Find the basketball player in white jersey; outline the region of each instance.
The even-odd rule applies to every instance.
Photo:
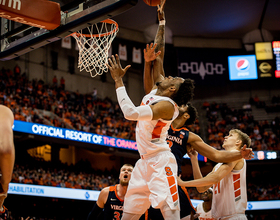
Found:
[[[188,181],[182,181],[178,176],[178,184],[182,186],[191,187],[196,187],[199,192],[203,192],[212,186],[213,186],[212,216],[216,219],[221,219],[240,220],[247,219],[245,213],[247,205],[246,171],[246,163],[245,159],[240,159],[233,162],[227,163],[219,163],[213,168],[212,172],[205,177],[202,176],[198,163],[198,160],[191,160],[193,169],[194,179],[196,180]],[[225,137],[224,142],[222,146],[227,151],[240,151],[243,146],[250,147],[251,143],[250,137],[246,134],[237,129],[232,129],[229,133],[229,135]]]
[[[122,79],[129,67],[122,68],[120,62],[118,55],[114,55],[109,61],[108,67],[115,82],[117,98],[125,118],[129,120],[138,121],[136,129],[136,139],[137,145],[141,158],[137,162],[133,171],[124,202],[124,207],[122,220],[132,220],[139,219],[144,212],[151,206],[154,208],[160,209],[165,220],[176,220],[180,219],[180,212],[176,178],[177,174],[177,165],[175,157],[171,152],[169,146],[166,141],[167,133],[171,123],[179,115],[178,105],[182,105],[188,102],[192,99],[194,86],[192,80],[175,77],[166,77],[157,83],[152,91],[144,97],[140,106],[136,107],[127,95]],[[160,62],[163,68],[162,59],[154,62]]]
[[[208,145],[197,135],[187,129],[186,125],[192,124],[196,117],[192,106],[188,102],[188,105],[180,106],[179,109],[179,115],[172,123],[172,125],[168,132],[168,141],[170,145],[172,153],[173,153],[177,161],[178,169],[178,176],[182,171],[181,169],[183,156],[187,153],[187,144],[192,144],[193,148],[203,155],[216,162],[228,162],[243,158],[250,158],[251,149],[245,149],[235,152],[219,151]],[[154,43],[148,44],[144,50],[145,67],[144,72],[144,86],[146,94],[149,94],[154,88],[155,83],[164,79],[165,73],[158,60],[163,60],[165,52],[165,28],[164,21],[165,23],[164,8],[165,2],[164,0],[159,8],[158,6],[158,20],[160,21]],[[189,216],[191,212],[195,210],[190,201],[186,189],[183,187],[178,187],[180,206],[181,210],[180,214],[181,220],[188,216]],[[157,219],[162,219],[159,210],[150,209],[149,214]]]
[[[211,213],[212,202],[212,198],[213,192],[212,188],[209,188],[208,190],[202,193],[201,197],[203,201],[203,202],[198,204],[196,208],[196,211],[199,215],[198,219],[201,220],[214,220]]]

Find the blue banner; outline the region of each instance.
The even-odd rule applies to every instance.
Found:
[[[137,150],[137,146],[135,141],[128,140],[101,135],[85,132],[68,129],[54,127],[45,125],[26,122],[14,120],[13,130],[15,131],[32,134],[50,137],[63,139],[82,142],[92,144],[104,145],[105,146],[125,149],[132,150]]]
[[[103,146],[119,148],[129,150],[138,150],[136,142],[134,141],[118,138],[111,137],[102,135],[74,130],[54,127],[46,125],[32,123],[14,120],[13,130],[16,131],[35,135],[39,135],[48,137],[64,139],[64,140],[77,141],[92,144],[103,145]],[[201,161],[205,161],[206,163],[204,156],[200,155],[197,157]],[[187,154],[183,158],[189,158]]]

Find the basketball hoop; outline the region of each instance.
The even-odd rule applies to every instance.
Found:
[[[76,40],[79,50],[78,67],[81,71],[85,70],[91,74],[91,77],[95,77],[97,75],[101,75],[105,72],[108,72],[108,66],[107,68],[108,58],[108,52],[112,42],[116,35],[118,31],[118,24],[114,21],[110,19],[105,20],[97,23],[90,26],[83,32],[83,30],[71,34]]]

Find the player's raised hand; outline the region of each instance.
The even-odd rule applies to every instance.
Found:
[[[254,158],[254,151],[253,153],[252,148],[247,148],[247,145],[246,144],[242,147],[241,152],[242,158],[246,159],[250,159]]]
[[[190,146],[192,145],[187,145],[187,154],[189,155],[190,159],[196,159],[198,155],[198,152],[192,147]]]
[[[144,49],[144,56],[145,62],[150,62],[156,59],[161,53],[161,51],[158,51],[156,54],[155,50],[157,45],[157,43],[153,44],[152,42],[149,46],[149,44],[146,45],[146,49]]]
[[[165,20],[164,13],[164,9],[166,0],[161,0],[160,5],[156,6],[158,7],[158,19],[159,21],[164,20]]]
[[[120,62],[119,57],[116,53],[115,57],[113,54],[111,58],[109,58],[109,61],[107,65],[110,71],[111,75],[115,82],[122,78],[130,67],[131,67],[131,65],[127,65],[124,69],[122,68]]]
[[[164,9],[166,1],[167,0],[161,0],[161,4],[157,6],[158,10],[157,9],[158,13],[158,20],[161,21],[161,20],[165,20]]]

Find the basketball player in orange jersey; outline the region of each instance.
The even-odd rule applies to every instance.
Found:
[[[246,171],[246,163],[245,159],[240,159],[233,162],[227,163],[219,163],[213,168],[212,172],[205,177],[202,176],[197,159],[192,159],[191,161],[193,169],[194,179],[196,180],[188,181],[182,181],[178,176],[178,183],[180,186],[191,187],[196,187],[199,192],[204,192],[213,185],[212,217],[216,219],[221,219],[240,220],[247,219],[245,213],[247,205]],[[232,129],[226,137],[222,145],[225,150],[232,152],[239,151],[245,146],[250,147],[251,143],[251,139],[248,135],[237,129]]]
[[[193,96],[194,85],[192,80],[180,78],[167,77],[158,82],[156,86],[157,90],[154,90],[143,98],[141,106],[136,107],[127,95],[122,79],[129,67],[122,68],[120,62],[118,55],[110,57],[108,67],[115,83],[118,102],[125,118],[129,120],[138,121],[136,129],[136,139],[137,145],[141,158],[137,162],[133,171],[124,203],[124,207],[123,220],[132,220],[139,219],[142,214],[151,206],[160,209],[163,215],[166,220],[180,220],[179,203],[176,178],[177,174],[177,165],[175,157],[171,152],[169,146],[166,141],[167,132],[173,120],[178,116],[179,112],[177,106],[189,102]]]
[[[0,185],[0,218],[5,219],[7,219],[7,215],[8,211],[7,210],[3,205],[5,198],[7,197],[8,187],[11,180],[13,171],[15,156],[15,152],[13,138],[13,132],[12,128],[14,121],[14,117],[12,111],[7,107],[3,105],[0,105],[0,168],[1,172]]]
[[[181,174],[181,169],[183,157],[187,152],[187,144],[191,144],[198,152],[216,162],[230,162],[238,159],[245,158],[250,159],[252,150],[244,148],[242,151],[233,152],[219,151],[208,145],[197,135],[187,129],[186,126],[193,124],[197,116],[197,111],[190,103],[187,105],[183,105],[179,107],[179,116],[173,121],[168,133],[167,140],[169,143],[172,152],[175,156],[178,166],[178,175]],[[165,18],[163,9],[164,9],[165,2],[164,0],[158,10],[158,18],[160,22],[155,39],[155,44],[151,43],[144,50],[145,67],[144,72],[144,87],[147,94],[151,92],[151,90],[155,89],[154,84],[164,78],[165,74],[162,65],[164,57],[165,43]],[[179,194],[181,211],[180,215],[181,219],[191,214],[191,211],[195,211],[195,210],[190,201],[187,191],[184,187],[178,188]],[[155,215],[155,211],[148,210],[154,215]]]
[[[123,211],[123,207],[124,199],[131,176],[132,170],[133,170],[133,166],[129,164],[125,164],[121,167],[119,177],[120,183],[113,186],[110,186],[103,189],[100,193],[97,201],[87,218],[87,220],[99,219],[101,218],[98,217],[103,215],[104,217],[100,219],[109,220],[116,219],[121,219],[122,217]]]

